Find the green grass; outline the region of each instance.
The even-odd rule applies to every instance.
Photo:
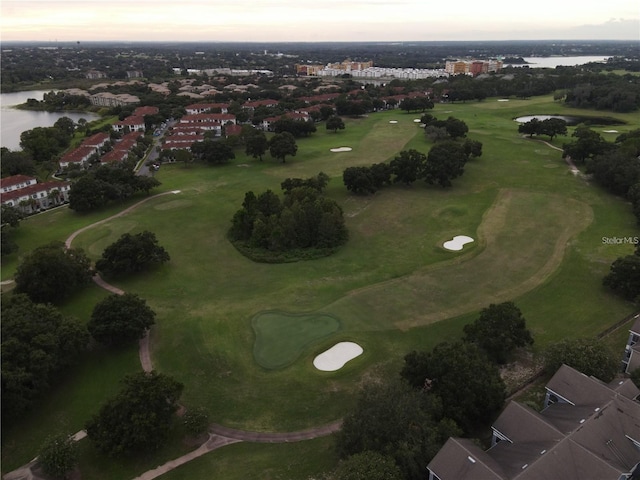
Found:
[[[256,335],[253,353],[257,363],[267,369],[272,369],[285,367],[297,359],[307,346],[336,332],[340,329],[340,321],[335,317],[321,313],[292,315],[282,312],[261,312],[253,318],[252,325]]]
[[[380,376],[396,375],[406,353],[460,337],[463,326],[475,319],[479,310],[492,302],[512,300],[520,307],[534,333],[537,350],[560,338],[595,335],[635,309],[602,287],[601,281],[614,258],[631,252],[631,246],[602,245],[602,236],[637,236],[638,230],[629,205],[581,177],[571,175],[559,152],[535,140],[520,137],[513,117],[533,113],[598,114],[565,108],[548,97],[530,99],[435,106],[433,114],[445,120],[450,114],[469,124],[469,137],[483,142],[483,156],[470,162],[450,190],[417,184],[389,187],[368,198],[350,195],[341,183],[342,171],[348,166],[387,161],[404,148],[427,152],[431,145],[412,121],[420,115],[386,112],[346,122],[346,130],[334,134],[321,129],[311,138],[298,140],[299,153],[284,164],[266,158],[262,163],[238,152],[234,164],[220,167],[165,165],[157,174],[162,191],[181,190],[179,194],[155,198],[129,213],[82,233],[74,242],[94,259],[123,233],[151,229],[172,257],[169,263],[153,271],[113,283],[120,288],[142,296],[158,315],[152,334],[152,358],[157,369],[185,383],[182,401],[187,407],[204,406],[213,421],[233,427],[266,431],[298,430],[330,422],[347,414],[361,385]],[[306,262],[258,265],[240,254],[227,240],[226,233],[246,191],[278,190],[285,177],[311,177],[322,171],[333,177],[326,192],[342,206],[350,234],[349,242],[332,256]],[[73,231],[122,210],[131,203],[81,217],[65,209],[30,218],[16,231],[20,252],[2,263],[2,279],[11,278],[21,255],[49,240],[63,240]],[[42,405],[38,425],[27,423],[21,436],[16,429],[3,435],[3,467],[23,463],[33,456],[35,442],[26,439],[32,429],[45,436],[59,428],[56,418],[67,418],[70,425],[83,425],[90,412],[47,400]],[[231,461],[234,454],[260,459],[268,447],[242,444],[223,449],[193,463],[214,469],[218,457],[226,467],[225,478],[248,477],[246,461]],[[355,340],[365,352],[336,373],[320,372],[311,365],[314,357],[340,340]],[[132,355],[131,365],[96,362],[87,367],[92,375],[73,375],[57,394],[70,398],[92,388],[93,378],[117,378],[136,364]],[[67,312],[85,320],[101,294],[90,288],[64,306]],[[477,239],[460,252],[445,251],[441,243],[460,233]],[[262,312],[281,312],[278,326],[266,326],[251,320]],[[315,324],[304,321],[313,314],[339,319],[339,330],[331,322]],[[615,128],[623,132],[639,127],[633,115],[615,115],[630,123]],[[178,442],[163,453],[165,461],[183,452]],[[120,475],[95,469],[90,478],[124,478]],[[334,460],[310,453],[309,461],[333,465]],[[353,152],[330,153],[330,147],[352,146]],[[273,342],[282,326],[291,337]],[[139,473],[137,467],[122,467],[131,478]],[[562,136],[552,142],[559,147],[570,139]],[[5,463],[6,445],[12,445],[11,454]]]

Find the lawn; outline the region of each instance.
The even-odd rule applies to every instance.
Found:
[[[348,194],[340,178],[345,167],[387,161],[402,149],[414,148],[426,153],[431,146],[413,120],[421,116],[394,111],[346,121],[346,129],[335,134],[320,127],[311,138],[298,140],[299,152],[282,164],[267,157],[261,162],[237,153],[234,163],[221,167],[166,165],[157,173],[163,191],[180,190],[179,194],[154,198],[124,216],[106,222],[79,235],[73,242],[96,260],[104,248],[126,232],[153,231],[172,258],[168,264],[142,275],[115,282],[120,289],[141,295],[158,314],[152,334],[152,357],[157,370],[172,375],[185,384],[182,402],[189,407],[204,406],[213,421],[232,427],[265,431],[297,430],[332,422],[349,411],[360,385],[383,375],[396,375],[404,355],[413,349],[428,349],[440,341],[459,338],[462,327],[489,303],[513,300],[522,310],[535,336],[536,349],[561,338],[596,334],[630,313],[634,306],[617,298],[602,287],[601,280],[614,258],[631,252],[631,246],[602,245],[602,236],[637,236],[638,230],[629,205],[569,171],[559,152],[536,140],[520,137],[514,117],[533,113],[598,114],[565,108],[547,96],[528,100],[437,105],[432,113],[440,119],[452,115],[469,124],[469,137],[483,142],[483,157],[472,160],[450,190],[418,184],[411,187],[392,186],[366,198]],[[256,264],[239,254],[226,239],[226,232],[247,191],[280,190],[279,184],[287,177],[310,177],[322,171],[332,177],[326,194],[342,205],[350,235],[349,242],[331,257],[289,264]],[[16,232],[21,251],[2,265],[2,279],[11,278],[21,254],[48,240],[63,240],[73,231],[124,209],[128,204],[81,217],[64,208],[28,219]],[[42,435],[58,430],[61,417],[72,428],[82,424],[92,412],[53,399],[44,401],[36,423],[27,422],[26,431],[11,430],[3,435],[3,471],[32,459],[35,441],[26,439],[32,429]],[[239,445],[224,448],[176,471],[166,478],[184,478],[224,464],[225,478],[249,477],[245,458],[260,459],[265,469],[276,468],[268,446]],[[134,358],[124,362],[89,362],[86,375],[73,375],[56,393],[66,399],[92,390],[90,378],[115,378],[133,368]],[[337,372],[319,372],[311,364],[315,356],[341,340],[357,341],[365,352]],[[63,308],[85,320],[98,293],[91,287]],[[446,251],[441,244],[459,233],[476,239],[460,252]],[[307,447],[281,445],[273,458],[295,458]],[[311,461],[332,466],[336,460],[322,450],[329,444],[318,441],[323,447]],[[622,132],[638,127],[631,114],[618,116],[629,124],[614,127]],[[106,466],[94,478],[122,478]],[[352,146],[352,152],[331,153],[331,147]],[[558,147],[570,139],[563,136],[552,143]],[[104,391],[114,388],[109,380]]]

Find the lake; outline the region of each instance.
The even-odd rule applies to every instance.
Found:
[[[583,65],[592,62],[604,62],[612,56],[575,56],[559,57],[553,56],[555,57],[522,57],[529,64],[524,64],[531,68],[554,68],[558,66],[570,66]],[[516,64],[515,67],[519,67],[524,65]]]
[[[0,94],[0,146],[8,148],[12,150],[20,150],[20,134],[25,131],[37,127],[50,127],[60,118],[65,116],[70,118],[76,123],[81,117],[89,121],[101,118],[94,113],[84,112],[48,112],[24,110],[15,109],[14,106],[24,103],[30,98],[34,98],[41,101],[44,95],[48,91],[30,91],[11,93],[4,93]]]

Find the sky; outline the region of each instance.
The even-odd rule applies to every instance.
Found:
[[[536,0],[532,1],[496,0],[455,0],[451,3],[442,0],[134,0],[0,0],[0,41],[9,41],[245,41],[249,42],[382,41],[519,40],[640,40],[640,0]]]

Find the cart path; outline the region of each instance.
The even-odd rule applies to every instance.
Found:
[[[209,428],[209,437],[199,448],[180,457],[166,463],[135,478],[134,480],[152,480],[192,460],[212,451],[231,444],[243,442],[262,443],[289,443],[314,439],[329,435],[339,430],[342,424],[341,420],[323,426],[295,432],[274,433],[243,431],[212,423]]]

